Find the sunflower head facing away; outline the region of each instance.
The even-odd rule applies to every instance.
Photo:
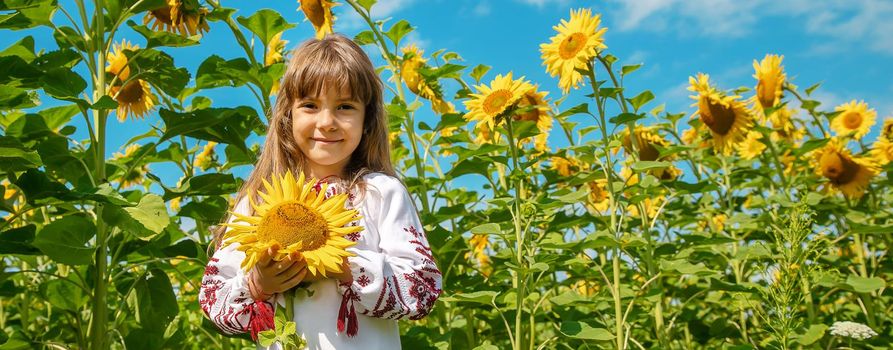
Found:
[[[333,28],[334,18],[332,14],[332,7],[339,5],[332,1],[326,0],[299,0],[300,9],[305,15],[308,21],[310,21],[315,30],[317,39],[322,39],[327,34],[333,33]]]
[[[884,122],[881,130],[880,137],[885,139],[889,141],[893,141],[893,117],[887,117]]]
[[[562,20],[560,24],[552,28],[559,33],[550,38],[551,42],[539,45],[542,54],[543,64],[547,66],[547,72],[552,76],[560,76],[559,85],[565,94],[572,88],[577,88],[583,79],[582,75],[574,69],[586,69],[587,65],[596,55],[598,51],[606,48],[603,42],[603,36],[607,29],[599,28],[600,22],[600,14],[593,15],[590,9],[580,9],[576,11],[571,10],[570,21]]]
[[[325,277],[328,272],[342,273],[341,266],[344,258],[355,255],[344,249],[357,244],[343,236],[348,234],[363,231],[362,226],[348,226],[360,218],[357,210],[344,208],[348,198],[347,194],[343,193],[326,198],[327,183],[323,183],[319,192],[315,190],[318,180],[314,179],[306,181],[302,172],[296,180],[290,171],[281,176],[274,176],[271,183],[265,180],[263,183],[265,190],[257,193],[263,202],[259,205],[255,203],[253,193],[246,194],[254,211],[254,215],[244,215],[232,213],[236,218],[235,222],[225,225],[231,229],[224,238],[226,244],[236,242],[240,243],[239,249],[247,254],[242,266],[245,271],[250,270],[258,261],[261,254],[269,248],[275,249],[272,259],[279,261],[294,253],[298,253],[306,260],[308,271],[313,275],[320,274]]]
[[[442,90],[440,86],[436,81],[430,82],[426,81],[419,71],[422,68],[427,68],[427,61],[424,57],[424,51],[414,44],[410,44],[402,48],[403,57],[400,69],[400,76],[410,90],[415,94],[423,98],[430,100],[432,108],[437,114],[455,113],[455,108],[451,103],[444,100]]]
[[[816,173],[828,179],[832,188],[840,190],[846,196],[852,198],[857,198],[861,197],[868,186],[872,178],[877,172],[872,160],[853,156],[837,138],[833,138],[825,146],[814,153],[813,161]]]
[[[697,106],[700,119],[709,130],[713,138],[714,146],[718,153],[730,154],[735,144],[742,140],[750,127],[752,118],[744,104],[737,96],[725,96],[718,91],[709,84],[709,75],[699,73],[697,77],[689,77],[690,86],[689,90],[698,94],[690,97],[698,101],[692,106]]]
[[[523,77],[516,80],[512,78],[512,71],[504,75],[497,75],[490,85],[482,84],[475,87],[478,93],[470,95],[470,99],[464,102],[464,103],[469,112],[465,114],[465,119],[470,121],[474,120],[488,124],[489,130],[494,130],[497,123],[497,117],[499,117],[507,110],[518,102],[526,93],[534,88],[529,82],[525,81]]]
[[[548,135],[552,128],[553,120],[551,113],[551,108],[546,98],[547,92],[538,91],[536,84],[534,87],[523,94],[518,103],[518,108],[530,108],[529,111],[513,116],[514,120],[535,122],[537,129],[541,132],[534,137],[534,148],[539,151],[545,151],[547,148]],[[521,142],[529,141],[527,138]]]
[[[866,102],[853,100],[849,102],[838,106],[834,110],[840,112],[831,122],[831,129],[839,136],[844,136],[853,133],[853,137],[858,140],[868,133],[871,126],[875,123],[876,113],[875,109],[869,109]]]
[[[151,23],[152,30],[161,30],[184,35],[193,35],[202,34],[209,31],[209,27],[206,17],[210,12],[204,7],[198,8],[189,8],[180,0],[168,0],[166,6],[161,7],[148,11],[143,21],[147,26]]]
[[[758,81],[756,88],[756,96],[762,110],[775,106],[781,98],[782,94],[782,88],[786,78],[783,68],[781,64],[784,56],[774,55],[767,55],[758,63],[755,59],[753,65],[755,72],[754,76]]]
[[[122,40],[121,44],[114,44],[112,52],[108,54],[107,61],[106,72],[117,76],[119,81],[122,82],[129,78],[130,74],[130,69],[128,65],[128,59],[123,50],[138,50],[140,46],[131,44],[126,40]]]

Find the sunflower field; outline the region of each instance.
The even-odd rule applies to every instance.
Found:
[[[268,9],[244,14],[218,0],[0,0],[0,33],[21,39],[0,50],[0,169],[2,176],[4,221],[0,230],[0,349],[254,349],[248,335],[224,336],[204,316],[197,301],[213,235],[254,161],[267,126],[288,55],[287,29],[312,25],[318,36],[339,29],[331,7],[358,15],[367,26],[353,38],[372,56],[386,85],[393,160],[415,201],[443,278],[443,293],[426,319],[400,322],[402,344],[406,349],[883,349],[893,340],[893,263],[889,259],[893,234],[893,122],[860,100],[827,107],[814,97],[820,86],[797,87],[789,77],[798,71],[777,54],[754,57],[752,87],[722,87],[694,67],[689,82],[691,108],[672,112],[660,108],[655,93],[624,88],[641,65],[621,65],[605,39],[607,27],[592,9],[571,9],[548,38],[530,46],[541,53],[543,68],[559,82],[534,82],[506,68],[466,61],[453,51],[425,52],[405,39],[415,28],[406,20],[373,18],[376,0],[300,1],[299,12],[284,14]],[[222,31],[242,56],[224,59],[203,38],[211,31]],[[177,65],[174,52],[199,46],[207,57],[194,71]],[[215,89],[235,89],[246,95],[250,105],[230,107],[207,96]],[[142,131],[123,145],[111,144],[110,128],[116,122]]]

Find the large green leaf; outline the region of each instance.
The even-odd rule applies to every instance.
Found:
[[[127,55],[130,63],[132,78],[135,70],[140,79],[146,80],[170,96],[178,96],[190,79],[190,75],[187,69],[176,67],[172,57],[165,53],[154,49],[143,49],[136,51],[124,50],[125,55]]]
[[[164,200],[169,200],[177,197],[189,195],[228,195],[236,192],[241,185],[241,181],[236,179],[232,174],[209,173],[190,178],[179,188],[175,189],[165,189]]]
[[[0,29],[11,29],[16,30],[25,29],[41,25],[51,25],[52,17],[57,5],[57,0],[5,0],[0,2],[0,11],[7,11],[14,10],[14,13],[0,16]]]
[[[173,288],[167,275],[163,270],[156,268],[150,268],[145,277],[137,281],[134,289],[137,297],[138,320],[141,326],[146,329],[164,330],[168,324],[177,314],[179,310],[176,298],[173,292]]]
[[[885,287],[886,283],[882,278],[878,277],[861,277],[859,276],[851,275],[847,277],[846,284],[851,287],[857,292],[862,293],[869,293],[880,289]]]
[[[258,129],[262,124],[255,109],[248,107],[242,106],[234,108],[213,108],[197,110],[189,112],[179,113],[162,108],[159,113],[165,124],[165,131],[158,143],[180,135],[188,136],[206,140],[229,144],[240,148],[244,153],[250,152],[245,145],[245,141],[253,130]]]
[[[41,166],[43,163],[38,153],[32,150],[28,150],[14,138],[5,136],[0,136],[0,171],[6,172],[11,171],[21,171]]]
[[[29,224],[22,227],[15,228],[0,232],[0,254],[40,255],[42,253],[36,248],[32,244],[35,237],[36,226],[32,224]]]
[[[160,196],[153,194],[147,194],[142,197],[140,201],[136,206],[123,208],[128,213],[130,217],[141,225],[148,231],[154,234],[158,234],[171,222],[164,202]],[[138,234],[145,231],[139,231]]]
[[[268,46],[273,36],[286,30],[295,27],[295,25],[287,22],[278,12],[270,9],[261,9],[248,17],[238,16],[237,21],[259,37],[264,46]]]
[[[87,86],[87,84],[80,75],[67,68],[55,68],[48,71],[39,79],[46,93],[54,97],[61,99],[77,98],[84,90]]]
[[[161,46],[174,47],[183,47],[196,45],[200,42],[197,37],[187,37],[166,31],[159,31],[153,30],[144,25],[140,25],[130,20],[126,22],[132,29],[144,37],[147,41],[146,48],[152,48]]]
[[[92,221],[82,215],[70,215],[56,220],[42,228],[32,244],[56,262],[72,265],[85,265],[91,263],[96,248],[87,244],[95,234],[96,228]]]
[[[88,304],[88,297],[81,288],[74,284],[74,281],[55,278],[41,284],[39,289],[44,298],[53,306],[60,309],[71,311],[76,311]]]
[[[230,60],[226,60],[216,55],[211,55],[201,63],[197,71],[195,83],[197,89],[203,89],[221,87],[237,87],[245,84],[250,81],[249,72],[252,68],[249,62],[243,58],[238,58]]]
[[[588,323],[573,321],[563,322],[562,321],[560,330],[565,335],[572,338],[602,341],[614,340],[614,335],[610,333],[607,329],[591,327]]]

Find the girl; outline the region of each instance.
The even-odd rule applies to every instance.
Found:
[[[382,83],[367,55],[352,41],[340,35],[330,35],[320,40],[312,39],[295,49],[283,79],[263,149],[255,168],[237,195],[235,212],[248,215],[253,214],[246,195],[262,188],[262,180],[289,170],[300,171],[333,185],[328,194],[349,193],[348,207],[359,209],[363,231],[346,237],[358,243],[347,250],[356,255],[346,259],[344,273],[326,278],[308,276],[305,261],[298,256],[277,262],[263,257],[247,274],[239,267],[245,256],[236,243],[220,247],[225,227],[217,229],[215,241],[218,249],[208,263],[198,300],[207,317],[225,333],[251,332],[256,341],[257,332],[273,328],[273,302],[285,306],[281,293],[309,280],[309,296],[301,292],[295,301],[294,320],[309,349],[400,349],[400,341],[397,320],[407,318],[415,320],[426,316],[441,292],[441,274],[434,261],[413,202],[405,187],[396,177],[390,158],[386,116],[383,105]]]

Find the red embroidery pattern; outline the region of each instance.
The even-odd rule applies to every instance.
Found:
[[[220,274],[220,269],[216,264],[220,259],[211,258],[203,276],[199,298],[200,306],[207,317],[223,332],[229,334],[242,333],[250,331],[252,338],[256,340],[259,332],[273,328],[273,308],[271,303],[264,301],[256,301],[249,297],[245,291],[240,291],[234,295],[231,287],[226,285],[225,280]]]

